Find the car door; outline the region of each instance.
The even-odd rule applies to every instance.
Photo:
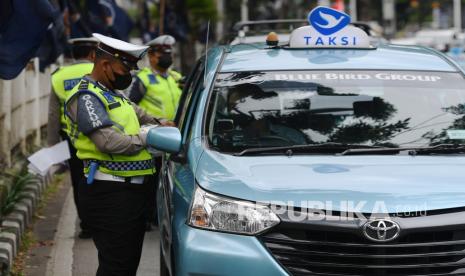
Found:
[[[173,193],[179,192],[179,183],[187,181],[193,181],[193,172],[190,167],[188,162],[186,162],[187,146],[190,140],[190,129],[195,113],[196,107],[199,97],[198,93],[203,83],[203,71],[204,73],[203,58],[196,65],[193,71],[190,75],[183,90],[175,120],[176,124],[180,130],[182,137],[182,149],[180,153],[176,155],[172,155],[164,154],[160,180],[158,203],[159,207],[160,225],[160,241],[166,264],[172,264],[172,254],[173,226],[174,206]],[[172,266],[167,267],[171,270]],[[169,272],[174,275],[173,271]]]

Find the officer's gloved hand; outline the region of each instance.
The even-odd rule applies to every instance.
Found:
[[[186,81],[187,83],[187,78],[188,77],[184,76],[178,81],[178,86],[182,91],[184,88]]]
[[[153,157],[157,157],[162,155],[162,152],[157,150],[152,147],[148,146],[146,142],[148,133],[149,133],[150,129],[152,129],[160,126],[158,125],[142,125],[140,129],[139,136],[140,136],[142,141],[143,141],[144,146],[146,146],[147,150],[150,152]]]
[[[161,127],[162,126],[167,126],[176,127],[176,124],[172,121],[167,120],[163,119],[159,119]]]
[[[146,140],[149,130],[153,128],[158,127],[158,125],[143,125],[140,127],[139,136],[142,141],[144,146],[146,146]]]

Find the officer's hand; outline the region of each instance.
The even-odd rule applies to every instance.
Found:
[[[188,77],[184,76],[178,81],[178,86],[182,91],[184,88],[186,81],[187,83],[187,78]]]
[[[176,125],[173,121],[165,120],[160,120],[160,122],[161,126],[165,126],[176,127]]]
[[[157,127],[157,125],[142,125],[139,132],[139,137],[140,137],[143,143],[143,145],[146,145],[146,140],[149,130],[153,128]]]

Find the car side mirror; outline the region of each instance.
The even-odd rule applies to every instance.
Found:
[[[170,153],[177,153],[181,150],[182,137],[180,132],[178,128],[174,127],[157,127],[152,129],[148,132],[147,139],[147,144],[156,149],[162,151]]]
[[[215,124],[215,132],[221,132],[219,133],[225,132],[229,132],[233,130],[234,130],[234,121],[230,119],[218,119]]]

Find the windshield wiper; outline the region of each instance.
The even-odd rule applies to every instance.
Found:
[[[346,151],[351,148],[366,149],[373,149],[380,148],[380,146],[375,146],[354,144],[338,143],[328,142],[330,143],[311,144],[297,145],[287,146],[273,147],[269,147],[249,148],[237,153],[232,154],[236,156],[241,156],[245,155],[254,154],[281,152],[289,156],[291,156],[295,151],[316,152],[328,152],[332,153],[337,152]]]
[[[414,155],[433,154],[431,153],[448,154],[461,153],[465,153],[465,144],[439,144],[434,146],[421,148],[414,149],[410,154]]]
[[[339,155],[352,155],[375,154],[389,154],[398,153],[402,151],[407,151],[409,155],[418,155],[436,153],[465,153],[465,144],[439,144],[434,146],[426,147],[412,147],[392,148],[388,147],[376,148],[367,148],[363,149],[361,148],[347,149]]]

